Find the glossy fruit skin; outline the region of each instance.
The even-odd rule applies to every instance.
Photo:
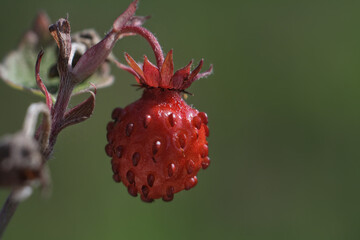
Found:
[[[207,117],[205,113],[200,113],[186,104],[179,91],[159,88],[146,88],[141,98],[124,109],[118,108],[113,111],[112,117],[115,121],[109,122],[107,136],[108,144],[105,149],[108,156],[112,157],[111,161],[113,173],[113,177],[116,182],[122,182],[128,188],[128,192],[133,196],[140,194],[142,200],[148,202],[161,198],[165,201],[173,200],[174,194],[184,189],[188,190],[198,184],[196,175],[201,168],[207,168],[210,162],[208,155],[208,143],[206,139],[209,135],[209,130],[207,126]]]

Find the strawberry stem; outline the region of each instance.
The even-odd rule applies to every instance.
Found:
[[[147,40],[151,46],[153,50],[155,55],[158,68],[160,69],[164,61],[164,57],[162,49],[158,41],[154,35],[148,30],[146,28],[137,26],[125,26],[121,31],[121,33],[133,33],[137,34],[141,36]]]

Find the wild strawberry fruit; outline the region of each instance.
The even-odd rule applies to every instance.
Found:
[[[128,188],[128,192],[133,196],[140,194],[142,200],[148,202],[161,198],[165,201],[171,201],[176,193],[184,189],[189,190],[197,184],[197,174],[200,168],[206,169],[210,162],[208,155],[208,143],[206,139],[209,135],[207,114],[199,111],[188,106],[182,97],[182,93],[196,80],[211,74],[212,67],[207,72],[199,74],[203,63],[202,59],[196,69],[190,72],[191,62],[185,67],[173,73],[173,55],[171,50],[163,62],[160,58],[158,67],[149,62],[146,56],[142,68],[126,53],[126,59],[131,68],[126,69],[134,75],[137,81],[144,89],[142,97],[138,100],[124,108],[116,108],[112,113],[113,120],[107,124],[107,137],[108,143],[105,148],[107,155],[112,158],[113,179],[117,182],[122,182]]]

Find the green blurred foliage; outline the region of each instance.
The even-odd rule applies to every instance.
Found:
[[[129,85],[135,82],[130,75],[114,68],[116,80],[112,88],[99,90],[94,116],[84,123],[65,130],[60,136],[50,165],[53,179],[53,193],[49,199],[42,199],[37,193],[20,206],[5,235],[5,239],[248,239],[358,239],[360,235],[359,181],[360,155],[359,145],[360,99],[360,31],[358,27],[360,20],[360,1],[313,0],[309,1],[282,0],[198,1],[149,1],[141,0],[138,15],[152,15],[146,26],[156,34],[165,51],[174,49],[175,67],[183,67],[192,57],[197,61],[204,56],[205,66],[214,63],[214,75],[195,83],[189,90],[196,95],[186,100],[198,109],[208,113],[211,133],[209,140],[211,166],[198,174],[199,183],[194,189],[176,194],[173,202],[167,203],[160,200],[149,205],[129,196],[123,185],[114,183],[111,177],[110,159],[104,153],[106,126],[114,107],[125,106],[138,98],[141,93]],[[111,23],[128,5],[130,1],[51,1],[18,1],[2,0],[0,11],[1,40],[0,57],[15,47],[22,34],[30,25],[32,18],[39,9],[46,10],[53,21],[69,13],[73,31],[93,27],[101,34],[110,29]],[[26,93],[19,92],[0,82],[0,135],[17,131],[21,126],[27,105],[41,99]],[[149,46],[139,36],[120,40],[114,51],[120,58],[125,50],[138,60],[145,54],[152,56]],[[8,191],[1,190],[0,199],[4,201]]]

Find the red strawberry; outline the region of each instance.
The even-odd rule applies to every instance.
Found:
[[[107,129],[107,135],[108,143],[106,147],[106,154],[112,158],[112,168],[114,173],[113,177],[116,182],[122,181],[132,196],[136,196],[139,192],[142,200],[148,202],[161,197],[165,202],[173,199],[174,194],[184,189],[188,190],[197,184],[197,174],[201,167],[205,169],[209,166],[210,160],[208,156],[208,143],[206,139],[209,135],[208,122],[206,113],[200,112],[188,106],[182,98],[182,92],[196,80],[210,74],[212,69],[199,75],[203,62],[201,61],[196,69],[190,73],[191,63],[173,74],[173,68],[172,51],[170,51],[163,63],[159,68],[150,63],[146,57],[142,69],[138,65],[130,56],[126,54],[126,59],[139,84],[146,89],[141,98],[124,109],[116,108],[112,114],[113,122],[109,122]]]

